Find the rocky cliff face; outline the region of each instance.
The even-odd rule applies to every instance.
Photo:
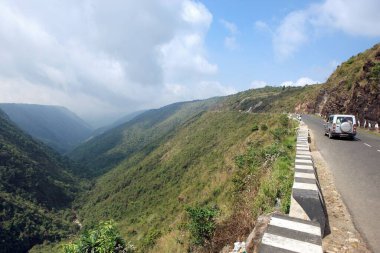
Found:
[[[319,113],[324,116],[331,114],[354,114],[362,122],[380,122],[380,44],[376,44],[371,49],[352,57],[347,61],[341,64],[320,89],[316,100],[300,103],[295,107],[296,111],[308,113]]]

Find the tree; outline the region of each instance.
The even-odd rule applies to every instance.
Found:
[[[214,233],[216,226],[215,218],[219,212],[218,208],[202,207],[196,206],[198,207],[187,207],[186,210],[189,218],[188,227],[189,230],[193,239],[193,242],[198,245],[203,245],[207,242],[210,242]]]
[[[112,220],[110,221],[102,222],[97,226],[93,229],[87,230],[83,232],[78,241],[64,245],[64,253],[127,253],[132,253],[136,250],[134,246],[129,243],[127,244],[124,240],[119,234],[115,226],[115,224]]]

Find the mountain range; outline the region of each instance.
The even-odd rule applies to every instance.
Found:
[[[134,244],[139,252],[219,252],[225,245],[246,237],[255,225],[254,221],[258,215],[275,210],[288,211],[292,184],[296,123],[287,117],[287,112],[317,113],[323,116],[330,113],[354,113],[361,119],[376,121],[380,119],[380,48],[380,44],[342,63],[324,84],[308,85],[304,87],[267,87],[244,91],[230,96],[176,103],[140,113],[131,119],[89,139],[84,137],[81,141],[66,147],[67,157],[62,157],[50,148],[21,131],[11,120],[16,121],[0,111],[1,142],[0,151],[0,191],[2,202],[0,213],[0,225],[6,229],[1,231],[0,238],[8,253],[12,247],[19,253],[44,240],[57,242],[33,248],[30,252],[51,252],[60,247],[57,241],[68,235],[75,235],[76,227],[72,220],[77,219],[87,228],[92,227],[102,220],[115,220],[122,237]],[[206,237],[204,243],[194,239],[190,226],[189,210],[216,210],[212,236]],[[55,134],[63,134],[63,130],[54,129]],[[30,122],[34,121],[32,114],[27,113]],[[50,128],[59,125],[57,120]]]
[[[79,117],[64,107],[58,106],[39,105],[31,104],[22,104],[2,103],[0,107],[18,127],[35,138],[43,142],[61,153],[64,153],[70,150],[91,136],[93,129]]]

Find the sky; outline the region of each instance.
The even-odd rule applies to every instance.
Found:
[[[65,106],[96,127],[113,121],[122,116],[135,111],[159,107],[175,102],[227,95],[253,88],[268,86],[298,86],[324,82],[340,63],[380,42],[380,0],[321,0],[317,1],[281,0],[254,1],[246,0],[102,0],[48,0],[0,0],[0,102],[15,103],[28,103]]]

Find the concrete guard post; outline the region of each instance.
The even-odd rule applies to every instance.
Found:
[[[322,244],[320,223],[291,217],[285,215],[273,214],[266,230],[262,238],[261,243],[258,247],[258,252],[261,253],[300,253],[323,253]]]
[[[309,220],[319,222],[321,229],[321,235],[324,236],[326,227],[327,217],[325,205],[323,197],[320,188],[317,176],[312,158],[308,141],[309,141],[309,134],[308,129],[302,122],[298,131],[296,151],[295,168],[294,181],[292,191],[291,205],[289,216]]]
[[[289,215],[273,214],[262,238],[261,242],[258,246],[258,253],[295,252],[322,253],[322,239],[328,229],[326,209],[314,165],[309,146],[310,138],[309,131],[306,125],[301,121],[297,136],[294,181],[292,190],[291,203]]]

